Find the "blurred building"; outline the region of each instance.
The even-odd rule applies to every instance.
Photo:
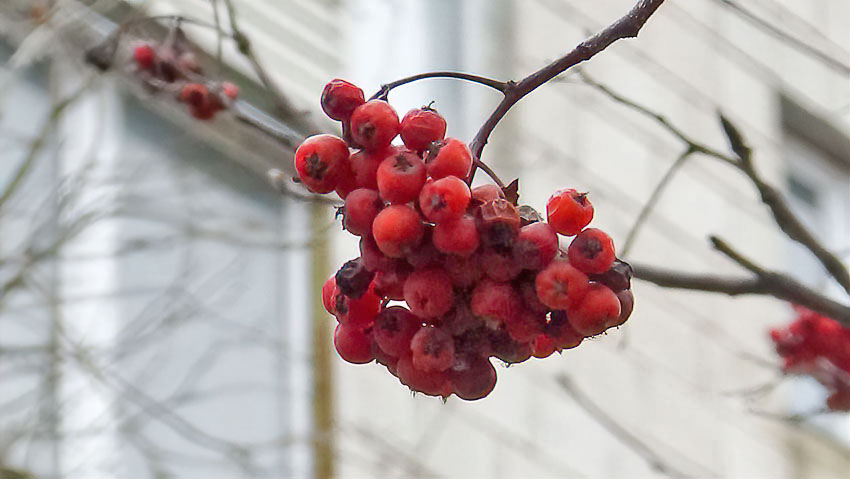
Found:
[[[0,465],[44,477],[710,477],[845,478],[850,471],[850,417],[838,413],[791,421],[822,406],[824,390],[804,379],[782,379],[766,331],[794,316],[789,307],[774,300],[673,291],[635,280],[636,311],[625,327],[556,356],[499,369],[494,393],[476,403],[414,396],[381,366],[353,366],[338,359],[328,341],[334,322],[317,307],[317,283],[357,252],[357,242],[333,226],[331,210],[282,196],[263,178],[267,168],[288,168],[292,148],[285,139],[309,133],[302,117],[277,108],[244,57],[222,40],[223,65],[217,63],[219,38],[210,30],[185,26],[211,75],[238,80],[252,119],[274,126],[274,139],[226,115],[201,125],[167,96],[147,93],[130,72],[117,66],[104,76],[82,63],[82,51],[140,12],[156,15],[179,13],[230,29],[226,1],[48,2],[13,1],[0,7],[0,158],[0,184],[9,186],[32,158],[14,195],[0,196],[0,279],[4,285],[0,305]],[[582,67],[584,72],[613,91],[662,115],[695,140],[728,150],[716,112],[722,109],[748,137],[760,173],[783,190],[824,244],[850,257],[850,81],[850,6],[843,0],[815,2],[697,0],[665,3],[636,40],[620,41]],[[319,117],[318,97],[326,80],[343,76],[371,92],[385,82],[428,70],[461,70],[516,80],[560,55],[631,8],[633,1],[486,0],[234,0],[239,29],[290,100],[324,130],[337,128]],[[643,206],[686,146],[662,126],[570,73],[525,98],[495,131],[483,156],[505,179],[521,178],[521,201],[541,209],[552,192],[568,186],[588,191],[596,209],[594,224],[624,242]],[[712,249],[706,237],[717,234],[762,265],[792,273],[821,290],[840,292],[807,252],[781,234],[746,177],[715,159],[695,155],[682,164],[633,243],[626,260],[694,273],[746,274]],[[432,101],[449,122],[449,135],[469,140],[500,98],[496,93],[460,81],[434,80],[401,87],[389,97],[400,113]],[[171,24],[167,19],[129,29],[129,38],[162,38]],[[94,86],[51,124],[51,110],[88,82]],[[127,62],[127,44],[118,59]]]

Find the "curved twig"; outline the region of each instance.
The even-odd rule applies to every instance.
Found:
[[[490,87],[504,94],[508,87],[508,83],[486,77],[462,72],[446,71],[436,71],[432,72],[427,72],[410,76],[382,85],[379,91],[372,96],[369,100],[382,99],[386,100],[390,91],[400,86],[417,81],[425,79],[438,78],[445,78],[458,79],[480,84]]]

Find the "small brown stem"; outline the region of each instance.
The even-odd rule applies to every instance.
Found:
[[[480,84],[490,87],[502,93],[506,91],[508,83],[477,75],[467,73],[450,71],[435,71],[433,72],[427,72],[407,77],[382,85],[379,91],[372,96],[369,100],[380,99],[386,100],[390,91],[400,86],[417,81],[425,79],[438,78],[445,78],[458,79]]]

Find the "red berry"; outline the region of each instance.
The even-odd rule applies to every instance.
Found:
[[[336,288],[335,275],[332,275],[326,282],[323,286],[322,291],[322,297],[323,305],[327,312],[335,316],[334,301],[334,292]]]
[[[415,151],[421,151],[426,149],[431,142],[440,140],[444,138],[447,126],[445,119],[436,111],[426,106],[421,109],[414,109],[409,111],[402,120],[400,126],[400,133],[402,140],[407,147]]]
[[[474,315],[466,302],[462,301],[457,303],[453,309],[439,320],[438,324],[441,329],[454,336],[459,336],[481,326],[481,322]]]
[[[569,236],[577,234],[592,220],[593,214],[593,206],[587,198],[587,194],[578,192],[574,189],[565,189],[557,192],[551,196],[547,203],[547,215],[548,221],[555,229],[558,233]]]
[[[467,257],[471,255],[478,249],[479,243],[479,235],[476,227],[474,218],[468,215],[465,215],[452,221],[438,223],[434,229],[432,239],[434,245],[441,253],[452,254]]]
[[[451,336],[440,328],[423,326],[419,330],[413,337],[410,344],[412,355],[413,365],[418,369],[426,372],[439,371],[444,371],[453,365],[455,358],[454,342]]]
[[[444,260],[443,264],[451,279],[452,284],[460,288],[468,288],[475,285],[484,274],[481,264],[475,256],[464,257],[453,255],[449,255]],[[436,237],[436,228],[435,230],[435,239]]]
[[[558,251],[559,245],[557,234],[549,224],[541,222],[536,222],[527,225],[521,228],[516,241],[513,246],[513,256],[518,264],[525,269],[537,270],[541,269],[550,263],[555,257]]]
[[[349,151],[342,139],[332,135],[323,134],[309,137],[300,145],[296,151],[294,159],[295,168],[301,180],[310,191],[323,194],[333,191],[337,184],[339,171],[344,169],[341,164],[348,161]]]
[[[333,307],[337,318],[340,323],[351,323],[366,327],[373,322],[381,307],[381,298],[375,294],[373,288],[371,288],[359,298],[354,299],[341,292],[338,286],[334,290]]]
[[[420,392],[427,395],[447,397],[452,394],[453,388],[448,371],[441,371],[425,372],[415,367],[411,356],[407,355],[399,358],[397,366],[398,377],[400,381],[414,391]]]
[[[347,196],[345,200],[343,225],[347,231],[357,236],[368,235],[371,231],[373,222],[378,213],[383,209],[384,205],[380,199],[377,192],[369,189],[361,188],[353,191]]]
[[[601,230],[594,228],[588,228],[575,237],[568,248],[568,256],[570,263],[580,270],[588,274],[598,274],[605,273],[612,265],[615,258],[614,245],[612,239],[605,233]]]
[[[571,349],[577,347],[583,341],[584,336],[575,330],[569,322],[565,311],[559,310],[551,312],[550,320],[546,327],[546,334],[554,340],[556,350]]]
[[[588,288],[588,279],[585,274],[564,260],[555,260],[538,274],[535,283],[538,296],[542,303],[553,309],[566,309],[581,300]]]
[[[134,58],[139,69],[144,70],[149,70],[153,68],[156,58],[156,52],[149,44],[143,44],[136,47],[134,51]]]
[[[472,155],[469,149],[465,143],[455,138],[447,138],[443,140],[431,143],[425,156],[425,161],[428,174],[433,178],[437,179],[449,176],[455,176],[462,179],[466,179],[469,175],[472,165]]]
[[[519,314],[521,310],[521,300],[511,284],[497,282],[486,279],[478,283],[471,295],[470,306],[473,313],[487,322],[489,327],[495,329],[515,315]]]
[[[407,279],[413,270],[406,262],[396,260],[393,267],[383,271],[377,271],[373,280],[376,294],[387,299],[400,301],[404,300],[403,287]]]
[[[235,84],[230,82],[222,82],[221,87],[222,93],[231,100],[235,100],[238,96],[240,91],[239,87]]]
[[[394,147],[387,147],[387,148],[375,151],[360,150],[352,154],[349,159],[356,184],[361,188],[378,189],[377,178],[377,172],[381,162],[397,151]]]
[[[395,150],[393,154],[382,161],[378,168],[376,177],[378,188],[382,198],[391,203],[407,203],[413,201],[419,197],[419,193],[426,181],[426,172],[422,160],[412,151],[400,148]]]
[[[506,282],[514,279],[521,273],[522,269],[510,254],[504,254],[492,249],[485,249],[477,255],[480,267],[488,277],[498,282]]]
[[[335,79],[325,85],[324,89],[321,96],[321,105],[323,110],[330,118],[340,121],[347,121],[351,117],[354,110],[361,105],[365,103],[365,99],[363,91],[353,84],[341,79]]]
[[[418,244],[423,234],[424,228],[419,214],[408,205],[392,205],[379,212],[373,223],[372,233],[376,243],[381,251],[387,256],[395,258],[403,257],[405,253]]]
[[[398,133],[400,126],[397,113],[387,102],[380,100],[372,100],[357,107],[351,115],[350,125],[352,137],[356,143],[366,150],[378,150],[389,146]]]
[[[497,380],[497,376],[496,371],[489,359],[476,354],[467,353],[458,357],[456,362],[450,371],[451,380],[454,387],[454,393],[462,399],[470,401],[483,398],[490,394],[495,387]]]
[[[373,328],[373,338],[378,347],[386,354],[397,358],[410,353],[411,340],[419,329],[421,325],[419,320],[406,309],[400,306],[392,306],[380,312],[375,321]]]
[[[445,255],[438,251],[433,242],[433,236],[434,226],[427,224],[424,227],[423,237],[418,247],[409,249],[405,256],[407,262],[416,269],[422,269],[434,266],[441,266],[444,260]]]
[[[617,321],[620,315],[620,302],[617,296],[610,288],[598,283],[591,283],[589,288],[580,303],[568,310],[568,321],[576,331],[586,336],[591,336],[602,333],[611,324]]]
[[[447,273],[441,268],[430,268],[425,270],[413,271],[404,284],[404,297],[412,313],[421,318],[437,318],[449,312],[454,302],[454,294],[450,279]]]
[[[532,355],[537,358],[546,358],[555,352],[556,348],[555,340],[551,337],[545,334],[539,334],[531,341]]]
[[[442,222],[455,220],[461,217],[466,210],[470,200],[470,191],[465,182],[454,176],[448,176],[443,178],[425,183],[419,195],[419,205],[423,214],[428,220],[438,224]]]
[[[208,101],[209,95],[209,91],[205,85],[198,83],[187,83],[181,91],[180,100],[194,107],[200,107],[205,106]]]
[[[380,250],[372,235],[363,235],[359,243],[359,247],[364,266],[371,271],[386,271],[394,267],[394,264],[400,260],[388,257]]]
[[[369,337],[359,326],[352,324],[337,324],[334,334],[334,345],[341,358],[350,363],[361,364],[371,362],[374,358],[371,348],[372,341]]]
[[[617,293],[616,294],[620,304],[620,314],[616,320],[611,322],[607,327],[615,327],[624,324],[630,316],[634,307],[634,296],[630,290],[624,290]]]
[[[538,314],[522,308],[519,313],[510,317],[505,323],[507,331],[513,340],[523,343],[531,342],[534,338],[543,333],[545,325],[545,314]]]

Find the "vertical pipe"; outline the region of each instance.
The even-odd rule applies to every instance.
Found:
[[[324,232],[329,214],[328,208],[316,201],[310,206],[311,216],[310,221],[312,242],[310,252],[312,257],[310,298],[313,339],[313,364],[314,478],[319,479],[329,479],[334,477],[335,466],[333,432],[334,426],[333,391],[331,336],[320,293],[322,286],[327,279],[329,248],[329,235]]]

